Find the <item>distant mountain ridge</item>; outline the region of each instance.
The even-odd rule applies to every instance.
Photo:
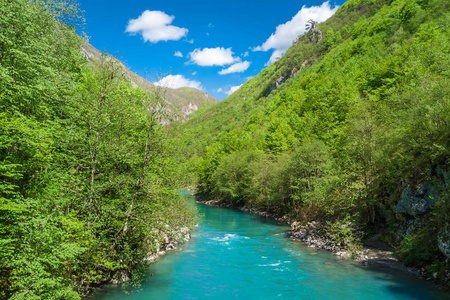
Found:
[[[197,89],[188,87],[183,87],[175,89],[166,88],[165,95],[165,100],[167,104],[167,111],[168,115],[164,123],[179,122],[183,123],[190,119],[190,114],[209,103],[216,103],[220,101],[207,93]],[[150,94],[155,87],[155,85],[142,77],[131,71],[121,62],[129,80],[130,80],[134,87],[142,89]],[[81,47],[81,51],[89,60],[94,61],[99,59],[103,53],[87,42]]]

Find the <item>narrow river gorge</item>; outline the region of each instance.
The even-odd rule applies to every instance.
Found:
[[[182,251],[173,251],[149,267],[149,278],[145,280],[140,290],[126,295],[120,287],[110,286],[103,288],[87,299],[93,300],[144,299],[227,299],[231,298],[250,299],[384,299],[448,299],[449,295],[439,291],[427,282],[390,269],[365,265],[334,256],[330,253],[309,248],[289,238],[289,230],[287,226],[262,217],[234,210],[210,207],[202,204],[196,204],[201,215],[201,225],[196,229],[190,242],[181,246]],[[190,202],[196,201],[191,197]]]

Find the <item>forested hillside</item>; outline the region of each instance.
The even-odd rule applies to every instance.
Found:
[[[72,1],[2,0],[0,4],[0,238],[0,299],[78,299],[94,286],[114,280],[118,282],[131,276],[131,283],[138,281],[143,260],[157,251],[169,240],[175,242],[182,239],[180,229],[194,225],[194,215],[174,189],[178,186],[171,175],[174,171],[173,148],[165,137],[166,133],[159,123],[164,116],[163,91],[157,90],[150,94],[134,87],[124,74],[123,65],[107,56],[102,56],[90,65],[80,50],[84,42],[75,32],[72,25],[83,20]]]
[[[238,206],[251,207],[281,216],[285,215],[304,224],[314,220],[326,227],[330,236],[352,249],[357,249],[366,237],[376,235],[380,241],[396,248],[401,259],[407,264],[425,268],[437,277],[449,271],[450,245],[450,195],[449,191],[450,125],[450,0],[349,0],[326,22],[319,24],[310,21],[307,33],[301,36],[283,57],[243,85],[239,90],[217,105],[196,113],[190,121],[175,130],[183,141],[180,155],[185,169],[184,174],[195,172],[197,176],[185,176],[185,185],[194,184],[202,197]]]
[[[449,278],[450,230],[450,0],[349,0],[325,23],[309,22],[307,33],[299,37],[286,54],[222,102],[200,108],[188,122],[161,126],[165,122],[180,119],[174,111],[180,109],[183,116],[208,99],[202,91],[183,88],[171,91],[138,81],[117,59],[98,53],[90,62],[86,56],[87,42],[74,31],[84,21],[74,1],[52,0],[1,0],[0,5],[0,299],[79,299],[101,283],[128,281],[131,285],[140,283],[147,261],[171,242],[181,242],[196,222],[195,214],[180,196],[176,188],[194,186],[201,197],[231,205],[252,208],[305,224],[314,220],[334,240],[356,253],[367,238],[394,247],[403,263],[421,268],[436,278]]]

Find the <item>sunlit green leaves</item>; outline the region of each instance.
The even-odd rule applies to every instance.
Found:
[[[16,299],[78,299],[90,290],[90,285],[109,281],[116,271],[129,272],[142,264],[145,257],[157,249],[155,245],[161,237],[158,233],[193,225],[194,214],[180,198],[173,178],[174,162],[163,130],[159,123],[163,93],[156,91],[150,95],[133,87],[125,75],[125,67],[112,57],[103,56],[100,60],[88,65],[80,50],[82,39],[74,33],[73,22],[83,21],[74,1],[7,0],[0,2],[0,255],[0,297]],[[136,275],[132,281],[137,284],[140,280]]]

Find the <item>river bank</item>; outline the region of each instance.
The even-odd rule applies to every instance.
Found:
[[[434,282],[440,288],[448,290],[450,281],[450,271],[447,271],[444,277],[438,277],[437,273],[431,274],[426,271],[425,268],[419,269],[413,267],[409,267],[404,264],[396,257],[394,249],[378,241],[374,243],[370,239],[366,239],[367,243],[363,242],[361,250],[350,249],[341,243],[335,240],[327,233],[328,229],[326,225],[313,221],[303,225],[292,219],[287,216],[280,217],[274,214],[247,207],[240,207],[220,202],[219,200],[205,200],[197,197],[198,201],[208,206],[235,209],[248,213],[258,215],[269,218],[288,225],[291,227],[291,238],[301,242],[310,248],[321,249],[331,252],[335,255],[347,259],[351,259],[362,264],[366,264],[384,266],[421,279]]]
[[[271,219],[233,209],[222,209],[195,202],[195,198],[188,197],[199,213],[199,225],[192,233],[193,238],[181,247],[184,251],[172,251],[149,267],[139,290],[126,294],[120,286],[109,285],[94,295],[90,300],[132,300],[155,299],[298,299],[322,299],[327,300],[342,299],[397,300],[401,294],[402,299],[433,300],[445,300],[449,294],[441,292],[429,283],[395,270],[370,266],[333,256],[330,252],[316,250],[305,246],[289,237],[289,226]]]
[[[170,251],[182,251],[178,247],[183,244],[188,242],[192,238],[191,231],[188,227],[173,228],[168,224],[163,224],[162,229],[155,229],[154,231],[155,237],[153,241],[155,248],[151,251],[143,258],[141,263],[144,263],[149,265],[157,261],[161,257],[166,255]],[[131,280],[132,274],[130,269],[119,269],[114,272],[98,279],[98,280],[87,285],[83,285],[79,287],[78,292],[81,297],[85,298],[93,294],[98,290],[107,285],[114,285],[118,286]]]

